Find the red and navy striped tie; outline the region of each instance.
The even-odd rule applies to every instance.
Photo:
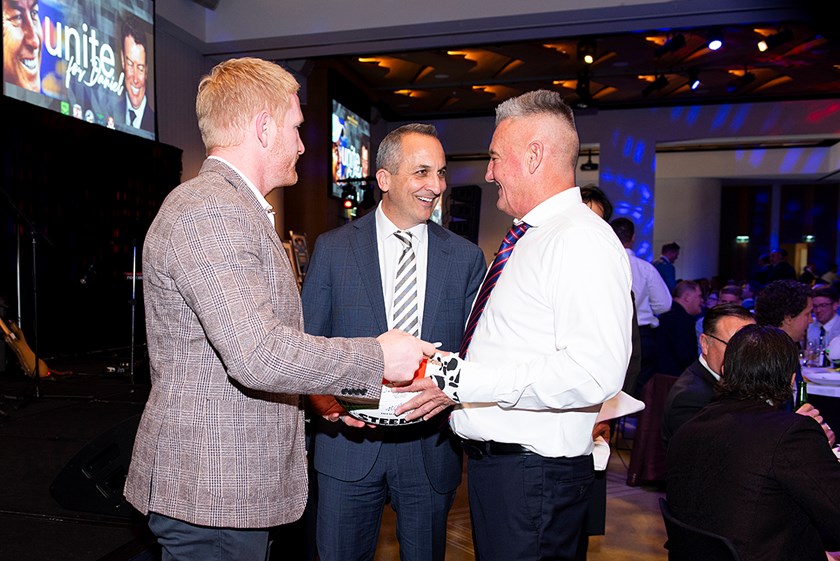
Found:
[[[505,237],[482,285],[469,317],[459,352],[460,358],[466,358],[467,350],[471,341],[479,319],[485,307],[491,292],[498,280],[513,250],[514,246],[530,226],[523,222],[518,225],[514,225],[509,231]]]

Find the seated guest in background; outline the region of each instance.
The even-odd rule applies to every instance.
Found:
[[[680,246],[675,242],[671,242],[663,245],[661,250],[661,254],[659,258],[652,263],[665,282],[670,292],[673,292],[677,282],[674,263],[679,256]]]
[[[788,334],[792,340],[798,343],[802,341],[811,322],[812,302],[812,292],[809,287],[794,280],[782,280],[771,282],[757,295],[755,310],[757,324],[780,328]]]
[[[755,304],[755,296],[760,289],[760,285],[755,281],[750,281],[742,283],[741,287],[741,298],[742,300],[741,305],[749,310],[754,310]]]
[[[622,217],[613,220],[610,224],[624,247],[629,258],[633,281],[632,292],[634,296],[640,333],[641,369],[632,395],[637,396],[641,395],[641,389],[654,373],[656,360],[655,331],[659,325],[658,315],[671,310],[672,297],[664,280],[650,263],[637,257],[632,248],[635,242],[635,224],[628,219]]]
[[[832,340],[840,335],[840,317],[836,314],[840,304],[840,298],[837,291],[829,287],[821,287],[813,290],[813,301],[812,308],[815,321],[807,329],[807,342],[820,349],[825,349]]]
[[[742,305],[741,294],[742,292],[739,286],[730,284],[721,288],[717,296],[717,305],[724,304],[734,304],[740,306]],[[704,330],[703,324],[705,319],[702,317],[697,320],[695,326],[695,330],[697,338],[698,353],[702,353],[700,337]],[[707,314],[709,308],[707,306]]]
[[[679,377],[670,391],[665,403],[662,433],[666,445],[677,429],[715,398],[715,386],[720,379],[720,373],[727,344],[732,335],[745,326],[756,322],[750,311],[737,304],[721,304],[707,312],[702,321],[703,330],[700,336],[701,354]]]
[[[821,418],[812,419],[781,410],[779,406],[790,394],[792,377],[798,363],[796,346],[786,333],[774,327],[747,325],[731,337],[725,352],[720,388],[721,398],[707,406],[696,416],[684,424],[671,440],[667,456],[667,500],[676,518],[695,527],[729,538],[743,561],[826,560],[826,550],[840,549],[840,466],[820,426]]]
[[[678,376],[697,358],[697,345],[695,331],[696,316],[701,312],[702,295],[699,285],[693,281],[680,281],[674,291],[673,303],[670,311],[660,316],[660,324],[655,334],[656,373],[660,373]]]

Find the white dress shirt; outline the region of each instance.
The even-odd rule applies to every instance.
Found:
[[[580,190],[574,187],[549,198],[521,219],[532,226],[518,241],[479,320],[469,349],[468,360],[463,363],[457,392],[462,404],[453,411],[450,421],[455,432],[463,438],[519,444],[546,457],[575,457],[591,453],[593,447],[592,430],[601,404],[621,390],[631,351],[631,274],[626,254],[610,226],[581,202]]]
[[[125,98],[126,102],[125,123],[135,128],[140,128],[147,103],[147,98],[145,95],[142,99],[140,107],[136,109],[133,108],[127,94]],[[132,121],[131,110],[136,114]]]
[[[820,335],[820,329],[822,326],[825,330],[824,343],[824,348],[828,347],[830,342],[835,338],[840,336],[840,317],[835,313],[830,320],[825,324],[821,324],[819,321],[815,320],[809,325],[807,332],[807,340],[809,343],[813,341],[815,345],[819,345]]]
[[[672,303],[672,299],[669,289],[659,273],[652,264],[637,257],[632,249],[626,249],[632,273],[633,290],[636,300],[638,324],[642,326],[658,327],[659,323],[657,316],[670,310]]]
[[[395,279],[398,262],[405,246],[392,234],[401,230],[389,220],[383,211],[380,203],[375,212],[375,218],[380,271],[387,320],[389,329],[393,328],[393,308]],[[428,258],[428,229],[426,223],[422,223],[406,230],[412,234],[411,241],[415,256],[417,286],[418,324],[418,332],[422,332],[422,323],[426,286],[426,274]]]

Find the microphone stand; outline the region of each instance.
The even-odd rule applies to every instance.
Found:
[[[137,241],[135,237],[133,241],[133,258],[131,284],[131,298],[130,302],[131,310],[130,353],[129,367],[130,377],[130,383],[132,387],[135,385],[135,324],[136,292],[137,270]]]
[[[32,349],[34,356],[34,398],[41,398],[41,393],[39,355],[38,319],[38,294],[37,271],[37,239],[39,235],[50,245],[54,244],[43,234],[39,232],[33,220],[27,217],[23,211],[16,206],[7,192],[3,191],[8,203],[14,210],[20,222],[26,224],[30,231],[32,250],[32,288],[33,306],[32,329],[34,337],[34,343]],[[20,228],[16,226],[17,246],[17,316],[18,326],[22,329],[21,315],[22,305],[21,276],[20,272],[21,261]]]

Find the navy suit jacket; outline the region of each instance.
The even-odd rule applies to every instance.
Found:
[[[302,290],[305,331],[313,335],[347,337],[376,336],[389,330],[381,282],[374,211],[363,217],[322,235],[317,240]],[[331,423],[319,418],[314,419],[313,456],[315,470],[344,481],[359,481],[370,471],[384,441],[391,442],[421,438],[425,469],[432,486],[440,493],[453,491],[461,481],[461,449],[448,427],[446,411],[433,419],[411,426],[356,429],[339,422]],[[421,338],[429,342],[441,341],[443,350],[457,351],[472,304],[485,274],[486,264],[483,254],[477,246],[431,222],[428,226],[428,262]]]
[[[656,372],[674,376],[678,376],[697,358],[696,317],[689,315],[682,305],[674,301],[670,310],[659,317],[659,327],[654,330],[656,345]]]

